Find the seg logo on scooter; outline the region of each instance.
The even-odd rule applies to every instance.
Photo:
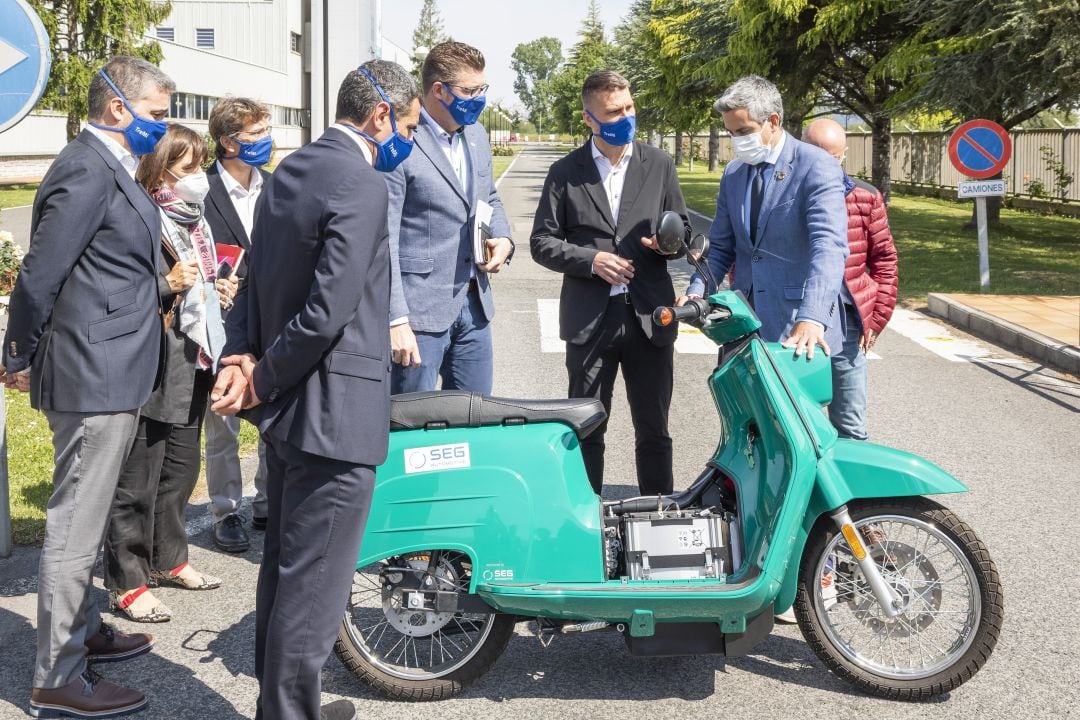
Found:
[[[451,469],[471,467],[471,462],[468,442],[453,444],[412,448],[404,450],[404,466],[406,474]]]

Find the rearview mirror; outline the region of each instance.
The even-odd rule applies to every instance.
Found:
[[[656,236],[660,252],[666,255],[682,255],[685,248],[686,228],[682,218],[679,214],[673,211],[666,211],[662,216],[658,225]]]
[[[692,238],[689,244],[688,249],[689,257],[696,261],[700,262],[706,259],[708,254],[710,244],[705,235],[699,233]]]

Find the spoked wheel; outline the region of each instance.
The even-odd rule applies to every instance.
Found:
[[[996,568],[986,548],[971,528],[943,506],[921,497],[873,500],[849,506],[850,515],[872,559],[902,604],[902,613],[890,619],[876,600],[845,538],[829,519],[818,523],[803,555],[795,610],[802,632],[814,651],[832,671],[871,694],[893,699],[924,700],[953,689],[970,679],[985,663],[996,644],[1003,620],[1003,594]]]
[[[356,570],[350,600],[334,650],[349,670],[371,688],[391,699],[420,701],[446,699],[460,692],[489,668],[502,652],[514,631],[514,616],[447,610],[454,596],[468,594],[472,567],[467,555],[453,551],[426,551],[387,559]]]

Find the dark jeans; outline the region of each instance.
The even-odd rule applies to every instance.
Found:
[[[621,365],[635,433],[635,454],[639,491],[644,495],[669,494],[673,489],[672,444],[668,429],[668,418],[673,386],[673,345],[658,348],[646,337],[632,306],[615,299],[610,300],[600,328],[585,346],[567,343],[566,363],[569,376],[569,396],[577,398],[599,398],[610,416],[613,391],[618,371]],[[580,444],[590,483],[597,494],[601,493],[603,483],[606,422]]]
[[[148,583],[151,570],[171,570],[188,561],[188,550],[185,522],[185,509],[199,475],[201,461],[200,438],[202,417],[199,413],[191,423],[184,425],[166,423],[140,417],[135,441],[121,472],[110,515],[104,550],[104,578],[107,589],[119,591],[129,590]]]
[[[347,606],[374,485],[375,468],[316,456],[266,434],[268,520],[256,599],[255,670],[260,686],[256,720],[320,720],[321,670],[331,649]]]

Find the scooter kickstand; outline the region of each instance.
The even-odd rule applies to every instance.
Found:
[[[544,648],[550,647],[559,629],[549,618],[537,617],[534,621],[536,625],[536,636],[540,644]]]

